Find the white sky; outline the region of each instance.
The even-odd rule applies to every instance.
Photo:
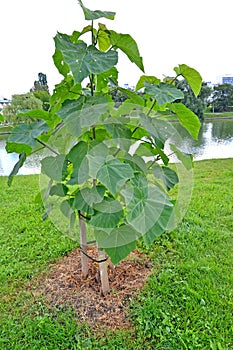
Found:
[[[93,10],[116,11],[116,17],[114,21],[100,19],[99,22],[106,23],[109,29],[113,29],[119,32],[131,34],[138,44],[141,55],[144,60],[145,73],[159,77],[172,74],[174,66],[184,63],[199,70],[204,80],[215,82],[218,76],[233,73],[233,37],[232,0],[146,0],[142,1],[128,0],[83,0],[85,6]],[[52,57],[54,50],[53,38],[57,31],[69,34],[74,30],[79,30],[88,23],[83,20],[83,14],[76,0],[1,0],[0,10],[0,96],[9,97],[13,94],[28,92],[37,78],[39,72],[46,73],[51,92],[55,84],[59,83],[62,79],[53,64]],[[142,73],[122,56],[118,67],[120,84],[128,83],[134,86]]]

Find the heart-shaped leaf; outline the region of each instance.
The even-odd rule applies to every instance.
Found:
[[[148,186],[147,189],[139,188],[130,188],[123,191],[125,198],[128,203],[126,209],[127,213],[126,217],[127,221],[135,230],[143,235],[147,233],[155,224],[161,220],[161,216],[165,206],[173,207],[173,205],[168,197],[159,187],[155,186]]]
[[[114,48],[118,48],[124,52],[127,55],[131,62],[135,63],[144,73],[144,69],[142,57],[140,55],[138,47],[136,41],[128,34],[124,34],[116,33],[115,31],[111,30],[108,32],[110,33],[110,37],[111,43]]]
[[[11,130],[11,133],[8,139],[8,143],[21,144],[26,145],[28,149],[28,150],[33,148],[36,146],[37,142],[37,137],[42,134],[47,132],[48,130],[48,125],[43,121],[39,121],[41,122],[36,122],[28,124],[24,124],[16,126],[16,127]]]
[[[110,50],[106,52],[103,52],[91,45],[87,47],[86,43],[82,42],[76,44],[72,42],[68,36],[61,33],[58,33],[55,38],[55,44],[57,49],[61,51],[65,61],[68,65],[73,75],[75,83],[81,83],[88,75],[93,74],[99,74],[108,70],[117,64],[118,58],[118,53],[114,50]]]
[[[121,205],[118,201],[111,199],[106,199],[102,202],[94,205],[95,213],[92,217],[90,221],[89,224],[98,228],[112,228],[116,227],[116,226],[123,217],[123,209]]]
[[[182,91],[178,89],[174,86],[170,84],[161,83],[156,85],[148,84],[150,83],[145,82],[145,92],[155,97],[157,102],[159,106],[161,106],[167,103],[182,99],[184,96]]]
[[[175,145],[171,144],[170,145],[171,150],[175,153],[177,157],[182,163],[187,170],[191,170],[193,167],[193,155],[184,153],[178,149]]]
[[[66,177],[67,173],[67,166],[68,162],[66,156],[64,155],[58,155],[54,157],[53,156],[49,156],[41,160],[41,171],[53,180],[60,182],[61,181]]]
[[[96,230],[95,233],[96,239],[100,247],[104,249],[110,257],[113,264],[116,264],[127,256],[132,250],[136,248],[136,241],[140,235],[130,226],[125,224],[110,231],[111,232]]]
[[[201,125],[200,121],[196,114],[194,113],[182,103],[173,103],[175,104],[170,104],[169,107],[172,111],[174,113],[175,113],[180,122],[181,125],[186,128],[192,137],[196,140],[198,140],[198,136]]]
[[[177,75],[181,75],[185,78],[196,96],[198,96],[202,86],[202,78],[200,74],[195,69],[188,66],[184,64],[182,64],[177,67],[174,68],[174,72],[175,71]]]
[[[139,90],[145,87],[145,82],[155,85],[160,83],[161,81],[161,80],[154,76],[150,76],[142,75],[136,85],[136,90]]]
[[[129,164],[125,164],[118,160],[118,159],[113,158],[111,159],[106,161],[104,165],[101,167],[96,176],[97,179],[103,184],[107,187],[112,194],[116,194],[120,188],[126,181],[134,176],[134,173],[132,169]]]
[[[115,12],[105,11],[96,10],[94,11],[90,10],[84,6],[81,0],[78,0],[79,3],[83,11],[85,18],[85,20],[95,20],[103,17],[104,18],[111,19],[112,21],[115,17]]]
[[[163,183],[168,191],[174,187],[179,181],[179,179],[175,171],[167,167],[158,165],[154,167],[154,176],[162,180]]]

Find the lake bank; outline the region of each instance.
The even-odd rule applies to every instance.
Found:
[[[172,153],[169,148],[169,143],[173,143],[183,152],[193,155],[195,161],[214,158],[233,158],[233,115],[230,119],[229,115],[228,117],[214,118],[210,120],[206,120],[202,123],[201,128],[199,133],[199,137],[197,141],[193,140],[185,129],[173,120],[171,125],[174,126],[174,136],[170,138],[166,145],[166,154],[170,154]],[[9,175],[15,164],[18,160],[18,155],[15,153],[7,153],[5,150],[5,143],[6,137],[0,136],[0,175]],[[36,153],[29,157],[27,159],[24,165],[20,170],[20,174],[27,174],[40,173],[40,161],[43,157],[45,153],[41,152],[42,153]],[[177,158],[172,157],[170,162],[177,162]]]

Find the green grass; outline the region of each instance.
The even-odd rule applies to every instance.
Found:
[[[208,112],[204,113],[204,120],[207,119],[211,119],[228,118],[233,118],[233,112],[227,112],[217,113]],[[178,120],[176,116],[173,114],[168,114],[165,112],[163,113],[161,113],[161,118],[163,118],[165,120],[172,121],[176,121]]]
[[[84,324],[78,324],[72,310],[58,309],[48,311],[43,300],[33,297],[30,291],[25,288],[26,283],[33,277],[46,270],[49,263],[66,254],[74,247],[73,243],[56,230],[49,221],[41,222],[42,208],[33,199],[38,190],[38,176],[19,176],[15,179],[11,188],[6,187],[6,178],[0,177],[1,214],[0,219],[0,292],[1,299],[0,314],[0,350],[47,349],[126,349],[209,350],[233,350],[233,274],[232,270],[233,252],[233,159],[195,162],[195,182],[192,199],[185,218],[176,230],[160,237],[149,251],[139,246],[150,255],[154,266],[152,275],[138,297],[131,302],[130,314],[134,327],[133,331],[108,332],[100,337]]]
[[[0,124],[0,133],[5,133],[10,131],[12,128],[11,126],[4,126]],[[7,136],[6,135],[2,135],[0,134],[0,140],[5,140]]]
[[[209,113],[204,113],[204,118],[222,118],[233,117],[233,112],[229,112],[215,113],[207,112]]]

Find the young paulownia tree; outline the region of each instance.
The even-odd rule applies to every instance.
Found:
[[[174,134],[174,129],[163,118],[164,113],[173,113],[194,138],[197,138],[200,124],[196,115],[179,102],[183,97],[183,93],[175,87],[175,81],[180,76],[186,79],[196,96],[201,89],[201,78],[198,72],[184,64],[174,68],[175,74],[174,78],[167,78],[162,81],[155,76],[142,75],[139,79],[134,92],[118,86],[118,52],[122,51],[144,74],[144,66],[135,40],[128,34],[121,34],[109,29],[106,24],[98,23],[99,19],[114,19],[116,13],[105,11],[91,11],[79,0],[81,8],[88,23],[86,27],[69,35],[58,32],[54,39],[55,43],[54,63],[63,79],[55,88],[51,98],[49,111],[34,110],[23,114],[40,119],[40,122],[19,125],[12,130],[6,145],[7,152],[19,152],[19,159],[8,179],[9,185],[28,155],[44,147],[50,152],[41,161],[42,179],[42,195],[46,211],[44,217],[50,216],[59,221],[60,229],[66,231],[76,239],[79,226],[82,274],[87,277],[89,256],[87,248],[90,240],[97,245],[102,290],[104,294],[109,291],[107,266],[109,261],[115,265],[136,248],[136,242],[141,238],[148,246],[163,232],[173,227],[176,220],[176,202],[170,198],[168,191],[179,182],[179,177],[174,170],[168,167],[169,157],[165,150],[165,142]],[[191,167],[191,157],[184,155],[174,145],[170,145],[170,152],[175,153],[188,171]],[[112,98],[112,92],[115,87],[128,98],[116,109]]]

